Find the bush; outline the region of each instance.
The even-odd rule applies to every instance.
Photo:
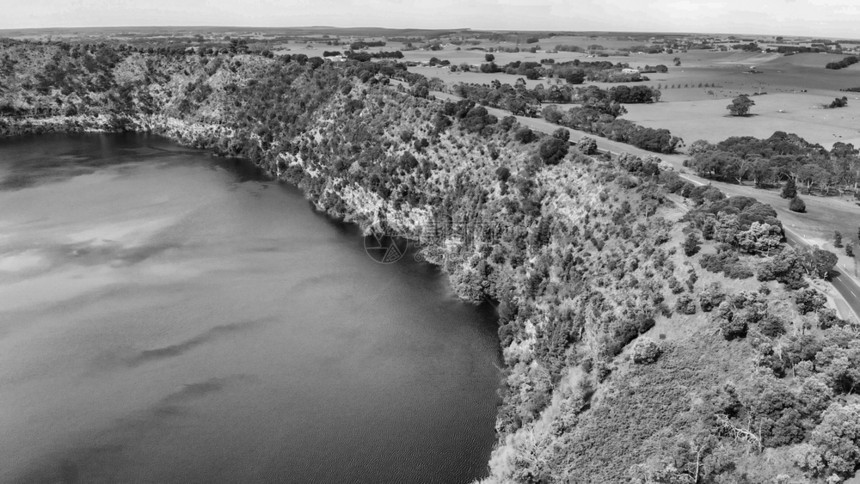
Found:
[[[699,295],[699,301],[702,311],[709,312],[725,300],[726,295],[721,286],[718,282],[714,282],[703,289]]]
[[[636,343],[633,348],[633,361],[637,364],[650,364],[655,362],[659,357],[662,352],[662,350],[658,344],[649,338],[644,338]]]
[[[741,263],[737,263],[729,265],[724,272],[727,278],[741,280],[753,277],[754,273],[753,273],[752,269]]]
[[[684,314],[691,315],[696,313],[696,304],[692,297],[688,294],[684,294],[679,297],[676,302],[675,309],[680,313]]]
[[[746,336],[748,328],[747,323],[743,318],[732,318],[726,319],[721,319],[719,324],[723,337],[727,340],[733,340],[739,338],[743,338]]]
[[[806,212],[806,207],[805,203],[799,196],[795,196],[791,201],[788,208],[792,211],[802,213]]]
[[[818,320],[818,324],[819,328],[825,330],[835,326],[841,327],[845,325],[845,321],[838,317],[835,311],[829,308],[822,308],[817,312]]]
[[[831,109],[845,107],[848,105],[847,101],[848,101],[847,97],[843,96],[842,98],[836,98],[826,107]]]
[[[591,155],[596,154],[598,149],[597,142],[592,138],[588,137],[584,137],[577,142],[576,147],[581,153],[587,155]]]
[[[732,250],[724,250],[716,254],[704,254],[700,260],[700,265],[705,269],[711,272],[718,273],[722,272],[727,277],[734,279],[746,279],[754,275],[750,268],[741,262],[738,256]]]
[[[555,137],[549,137],[542,142],[539,149],[539,155],[546,165],[556,165],[568,154],[568,143]]]
[[[683,244],[683,248],[686,256],[690,257],[694,255],[699,252],[700,248],[700,240],[695,233],[691,232],[687,236]]]
[[[528,144],[535,140],[536,136],[530,128],[526,127],[521,127],[515,132],[514,139],[524,144]]]
[[[786,333],[784,322],[779,318],[773,315],[767,315],[760,323],[760,329],[761,333],[768,337],[775,338]]]

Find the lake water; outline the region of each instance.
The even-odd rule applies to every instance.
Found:
[[[395,264],[381,265],[366,255],[359,230],[315,212],[297,189],[264,179],[247,165],[179,147],[161,138],[138,135],[49,135],[0,141],[0,482],[369,482],[466,482],[484,476],[493,441],[500,362],[492,308],[457,302],[440,272],[409,257]]]

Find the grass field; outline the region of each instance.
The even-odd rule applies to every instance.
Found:
[[[568,52],[550,53],[544,52],[494,53],[498,65],[516,61],[537,61],[548,58],[561,62],[576,59],[583,61],[603,60],[630,64],[634,67],[662,64],[669,66],[669,73],[647,74],[650,79],[643,84],[662,89],[662,102],[650,105],[629,105],[626,118],[648,127],[669,129],[689,144],[698,139],[716,142],[731,136],[769,137],[775,131],[794,133],[830,149],[835,142],[860,144],[860,94],[838,91],[860,84],[860,64],[839,71],[824,69],[826,63],[841,59],[841,54],[798,54],[789,56],[773,53],[691,51],[670,54],[632,54],[628,56],[590,57],[586,53]],[[515,43],[483,42],[477,46],[464,45],[459,48],[448,44],[440,51],[404,51],[406,61],[425,62],[434,56],[458,65],[464,63],[476,66],[484,62],[484,50],[467,50],[474,47],[486,49],[515,46]],[[450,86],[460,82],[486,84],[496,80],[513,85],[521,76],[500,73],[452,72],[446,67],[417,67],[410,70],[432,78],[439,78]],[[560,36],[541,40],[537,44],[548,50],[559,44],[586,46],[597,43],[611,50],[638,44],[634,41],[621,40],[611,37]],[[726,106],[738,94],[767,93],[754,96],[753,116],[741,118],[727,116]],[[821,109],[834,99],[844,95],[848,97],[848,106],[840,109]],[[557,83],[558,79],[525,80],[529,88]],[[607,89],[616,84],[590,83]],[[681,66],[673,66],[674,57],[680,58]]]
[[[627,105],[628,113],[625,118],[645,126],[668,129],[685,140],[688,145],[699,138],[714,143],[732,136],[752,136],[762,138],[769,137],[775,131],[784,131],[798,134],[808,141],[820,144],[828,149],[837,141],[854,144],[860,147],[860,94],[850,92],[848,107],[834,109],[823,109],[821,105],[830,103],[835,96],[805,93],[780,93],[752,97],[756,104],[751,110],[755,115],[747,117],[730,117],[726,107],[731,101],[725,98],[663,102],[652,105]]]

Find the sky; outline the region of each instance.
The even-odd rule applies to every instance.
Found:
[[[0,29],[57,27],[153,26],[200,26],[286,27],[320,25],[342,27],[435,28],[467,28],[493,30],[535,30],[735,33],[860,38],[856,25],[860,25],[860,0],[513,0],[26,0],[0,0]]]

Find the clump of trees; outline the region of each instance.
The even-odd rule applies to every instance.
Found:
[[[556,62],[551,68],[547,68],[545,72],[547,76],[563,79],[572,84],[581,84],[586,80],[594,82],[637,82],[645,80],[638,70],[634,72],[629,71],[625,72],[625,69],[630,69],[629,63],[613,63],[605,61],[584,62],[576,59],[568,62]]]
[[[647,128],[617,117],[626,111],[620,103],[612,101],[607,97],[602,99],[589,101],[581,107],[573,107],[566,112],[562,112],[556,108],[551,106],[543,110],[543,115],[546,120],[560,125],[598,135],[613,140],[631,144],[640,148],[659,153],[673,153],[682,142],[680,138],[671,135],[670,130]]]
[[[554,165],[559,163],[567,154],[569,150],[569,132],[565,129],[560,128],[551,136],[544,139],[541,143],[539,149],[539,155],[542,161],[548,165]]]
[[[849,67],[857,63],[860,59],[856,56],[848,56],[837,62],[829,62],[824,66],[828,69],[837,70]]]
[[[836,108],[846,107],[848,104],[848,100],[846,96],[844,96],[840,98],[836,98],[826,107],[831,109]]]
[[[830,151],[817,144],[809,143],[796,135],[776,131],[771,137],[764,139],[749,137],[732,137],[713,145],[701,139],[691,144],[689,151],[692,157],[684,163],[701,176],[730,183],[752,182],[757,188],[767,188],[783,184],[781,197],[791,199],[796,196],[800,186],[806,194],[815,191],[823,196],[843,192],[856,192],[860,183],[860,151],[851,144],[837,142]]]

